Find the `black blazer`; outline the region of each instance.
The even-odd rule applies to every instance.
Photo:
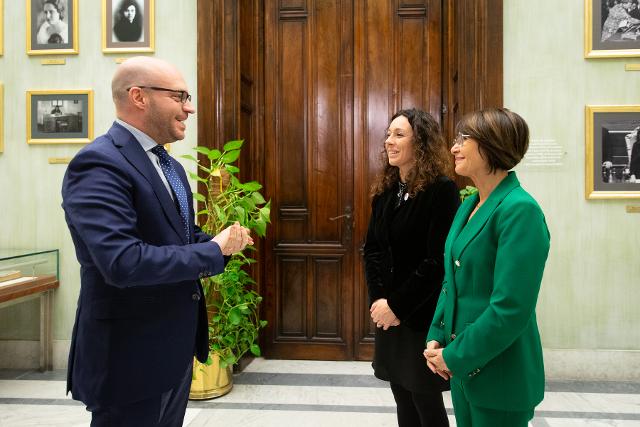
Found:
[[[370,305],[379,298],[386,298],[391,309],[402,323],[416,330],[427,331],[432,319],[441,288],[444,274],[443,257],[445,240],[460,202],[456,185],[446,177],[440,177],[432,184],[397,207],[397,185],[375,197],[372,203],[372,214],[364,247],[365,269]]]

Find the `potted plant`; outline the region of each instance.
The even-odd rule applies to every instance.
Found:
[[[201,280],[209,317],[209,359],[205,365],[195,360],[190,399],[206,399],[226,394],[232,387],[231,368],[247,351],[258,357],[261,353],[257,340],[259,330],[268,323],[259,319],[258,308],[262,298],[254,289],[255,282],[247,271],[250,265],[256,261],[245,253],[256,249],[248,246],[245,251],[232,255],[222,274]],[[243,183],[236,177],[240,170],[234,164],[239,158],[243,140],[235,140],[225,144],[222,151],[199,146],[194,149],[203,156],[201,161],[190,155],[181,156],[196,163],[203,176],[190,172],[191,178],[201,183],[206,190],[204,194],[194,193],[194,198],[203,207],[197,214],[203,231],[213,236],[236,221],[260,237],[264,237],[267,225],[270,221],[270,205],[260,193],[262,185],[254,181]]]

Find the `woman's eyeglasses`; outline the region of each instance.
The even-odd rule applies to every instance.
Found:
[[[458,133],[452,143],[452,147],[457,146],[461,148],[464,146],[464,142],[469,138],[471,137],[470,135],[461,133]]]

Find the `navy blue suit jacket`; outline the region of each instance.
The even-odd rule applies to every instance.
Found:
[[[178,210],[152,163],[139,143],[127,129],[115,123],[106,133],[82,149],[70,163],[63,182],[62,193],[65,216],[81,267],[81,286],[68,364],[67,391],[71,390],[73,398],[90,405],[122,404],[152,397],[172,388],[182,376],[195,353],[200,360],[206,360],[208,352],[207,316],[199,278],[217,274],[224,270],[224,259],[219,247],[194,224],[192,200],[189,196],[192,245],[186,242]],[[190,189],[185,172],[179,163],[172,161],[186,189]]]

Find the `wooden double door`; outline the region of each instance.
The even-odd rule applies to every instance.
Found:
[[[374,327],[369,319],[362,250],[370,212],[370,187],[381,166],[381,156],[388,120],[398,109],[416,107],[431,113],[449,133],[459,113],[483,105],[501,103],[502,89],[490,96],[481,93],[492,86],[474,78],[491,68],[475,60],[482,57],[479,40],[488,40],[482,26],[493,19],[501,22],[501,3],[494,0],[456,0],[468,4],[461,8],[452,0],[283,0],[199,2],[199,132],[207,145],[220,146],[226,138],[247,138],[249,154],[243,162],[245,173],[265,184],[265,196],[271,199],[272,224],[259,248],[260,264],[255,271],[263,301],[263,316],[269,323],[260,340],[266,358],[338,360],[366,360],[372,357]],[[460,38],[452,34],[457,22],[472,19],[465,28],[475,33]],[[214,125],[202,125],[203,107]],[[219,41],[222,46],[212,50],[208,37]],[[203,105],[203,96],[212,96],[212,106]],[[472,94],[472,100],[458,101],[462,94]],[[460,61],[470,68],[459,73]]]

